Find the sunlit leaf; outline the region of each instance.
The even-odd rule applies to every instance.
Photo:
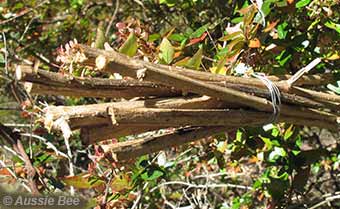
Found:
[[[137,52],[138,47],[137,38],[134,33],[135,32],[131,32],[127,39],[124,43],[119,49],[119,52],[127,55],[131,57],[133,57]]]
[[[83,189],[87,189],[99,186],[105,184],[105,182],[104,181],[99,179],[93,180],[93,176],[90,175],[92,174],[79,174],[81,175],[65,177],[61,179],[66,185],[76,187],[74,188]]]
[[[225,66],[223,66],[219,68],[217,67],[213,67],[209,68],[210,72],[214,73],[215,74],[226,75],[227,69]]]
[[[301,0],[297,2],[295,6],[297,8],[301,8],[306,6],[312,1],[310,0]]]
[[[278,24],[279,20],[275,20],[277,21],[272,22],[269,24],[267,26],[263,31],[265,32],[269,32],[274,29],[277,24]]]
[[[173,65],[177,66],[182,66],[182,67],[186,66],[190,58],[191,57],[186,57],[178,61]]]
[[[149,172],[146,172],[141,175],[142,179],[152,181],[150,180],[154,180],[164,175],[165,174],[161,171],[157,170],[153,170],[151,173],[151,175],[149,175]]]
[[[184,40],[185,39],[187,38],[184,36],[184,35],[176,33],[177,34],[171,34],[168,38],[168,39],[173,41],[180,42]]]
[[[194,55],[193,57],[189,59],[186,65],[188,68],[197,69],[200,67],[202,59],[203,53],[203,48],[200,48]]]
[[[225,69],[226,59],[227,55],[224,56],[218,61],[217,66],[210,69],[211,71],[212,72],[216,74],[223,74],[225,71],[224,67]]]
[[[285,157],[287,154],[285,150],[281,147],[274,147],[273,151],[269,154],[268,159],[270,162],[274,162],[280,157]]]
[[[5,58],[3,54],[1,52],[0,55],[0,62],[1,64],[5,63]]]
[[[156,33],[149,35],[148,41],[151,42],[153,42],[161,38],[161,35],[159,33]]]
[[[239,31],[232,33],[224,36],[219,39],[219,41],[226,41],[231,40],[235,38],[243,35],[242,31]]]
[[[335,92],[335,93],[340,95],[340,81],[336,82],[338,83],[338,87],[332,84],[328,84],[327,87],[328,89],[334,92]]]
[[[202,37],[200,36],[204,35],[202,34],[206,32],[210,24],[206,24],[202,26],[192,33],[189,37],[190,39]]]
[[[329,21],[325,23],[325,27],[326,26],[329,28],[334,30],[340,34],[340,24],[335,23],[331,21]]]
[[[113,191],[119,192],[123,190],[131,189],[132,187],[130,177],[126,174],[122,174],[115,176],[113,180],[112,179],[111,187]]]
[[[160,60],[166,63],[166,64],[170,64],[172,61],[174,57],[174,53],[175,53],[174,49],[170,42],[167,38],[163,38],[163,39],[160,45],[160,51],[159,56]]]
[[[287,128],[284,134],[284,139],[286,140],[290,138],[293,134],[294,133],[293,130],[293,125],[290,125],[289,128]]]
[[[288,24],[289,23],[285,22],[281,24],[280,24],[277,29],[278,31],[278,37],[281,39],[285,39],[288,32],[288,31],[285,30],[288,25]]]

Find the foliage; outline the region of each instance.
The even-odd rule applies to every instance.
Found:
[[[51,144],[63,153],[67,153],[61,133],[51,133],[44,129],[36,116],[43,103],[58,105],[63,104],[67,105],[98,103],[110,100],[45,96],[31,98],[24,93],[10,91],[11,87],[22,88],[6,70],[18,63],[34,63],[41,62],[40,67],[50,71],[71,71],[75,75],[106,77],[110,75],[89,72],[76,66],[71,70],[56,61],[58,47],[74,39],[81,43],[91,44],[99,48],[106,42],[121,53],[155,62],[179,66],[226,75],[243,75],[253,71],[263,72],[268,75],[293,74],[318,56],[324,60],[312,73],[339,73],[340,12],[339,1],[327,0],[270,0],[246,1],[198,0],[122,1],[118,4],[108,1],[73,0],[69,1],[11,1],[0,2],[1,51],[0,56],[1,75],[0,80],[2,88],[0,99],[1,107],[7,107],[15,101],[19,102],[19,113],[0,109],[1,121],[32,124],[22,130],[44,138],[45,142],[34,138],[24,137],[23,141],[28,154],[32,154],[32,161],[47,185],[39,185],[42,192],[47,194],[61,190],[67,192],[72,185],[84,197],[92,198],[98,208],[130,207],[135,203],[141,208],[183,207],[189,205],[201,208],[282,208],[286,207],[297,208],[310,207],[323,199],[319,193],[333,193],[339,189],[338,173],[340,160],[338,134],[333,135],[325,130],[310,129],[281,123],[252,128],[241,128],[229,133],[221,133],[204,141],[142,157],[134,162],[124,165],[110,161],[103,153],[102,146],[97,144],[87,147],[81,144],[79,134],[74,134],[71,139],[72,161],[75,167],[75,176],[70,176],[66,158],[56,154],[46,142]],[[1,147],[1,152],[7,164],[22,178],[26,177],[22,160]],[[340,85],[339,81],[323,87],[340,95]],[[0,174],[9,182],[15,181],[5,169],[1,167]],[[335,201],[329,203],[335,208],[340,205]],[[120,7],[117,13],[113,13],[116,6]],[[110,192],[104,195],[108,187]]]

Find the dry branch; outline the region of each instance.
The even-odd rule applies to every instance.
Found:
[[[117,98],[126,98],[155,96],[159,97],[163,97],[181,95],[180,91],[173,88],[155,84],[150,82],[144,82],[133,80],[118,80],[98,78],[87,78],[77,77],[50,72],[43,70],[38,70],[35,72],[33,68],[29,66],[22,66],[24,65],[16,67],[16,72],[17,80],[29,82],[34,84],[26,84],[30,93],[35,94],[59,95],[79,97]]]
[[[129,125],[122,125],[114,126],[110,124],[111,125],[85,127],[81,128],[81,139],[84,144],[92,144],[101,141],[109,139],[122,137],[125,136],[141,134],[149,131],[153,131],[158,130],[164,128],[169,128],[166,126],[162,127],[162,126],[157,127],[157,126],[150,127],[146,126],[141,126],[137,127]]]
[[[70,125],[72,129],[83,127],[81,126],[104,125],[110,125],[111,123],[110,119],[108,119],[108,109],[110,108],[118,110],[129,110],[131,111],[138,108],[150,108],[150,110],[154,108],[173,109],[215,109],[238,108],[235,104],[229,104],[219,100],[205,96],[200,97],[175,98],[161,99],[153,99],[137,101],[108,103],[74,106],[50,106],[45,109],[45,118],[51,118],[52,120],[56,120],[61,117],[65,117],[70,121]],[[292,118],[299,118],[305,121],[309,124],[314,124],[314,126],[322,125],[324,128],[325,124],[332,124],[333,129],[337,123],[338,116],[333,114],[320,111],[315,109],[298,107],[294,106],[282,105],[281,110],[281,117]],[[293,120],[289,119],[290,123]],[[318,122],[322,122],[319,125]],[[312,122],[308,121],[312,120]]]
[[[204,72],[199,72],[187,69],[162,65],[145,62],[146,61],[132,59],[126,56],[113,51],[108,51],[100,50],[81,45],[75,45],[74,49],[84,54],[83,65],[87,65],[99,68],[111,73],[117,72],[127,76],[140,78],[158,83],[176,87],[178,89],[219,98],[226,101],[230,101],[260,110],[265,111],[271,111],[271,106],[270,102],[262,98],[255,96],[250,96],[246,93],[229,88],[223,88],[203,81],[204,77],[208,81],[224,80],[227,84],[236,84],[262,88],[266,88],[262,82],[256,79],[250,78],[241,78],[229,76],[214,75]],[[326,107],[334,111],[338,111],[337,104],[328,103],[327,101],[333,102],[340,100],[339,96],[333,95],[329,96],[328,94],[320,92],[309,91],[308,98],[312,100],[317,99],[316,103],[320,102],[324,104],[320,107]],[[294,91],[292,92],[290,87],[285,80],[284,82],[275,82],[281,92],[290,93],[298,93],[302,91]],[[302,96],[306,96],[306,94],[297,95],[294,97]]]
[[[232,128],[222,127],[192,127],[188,128],[184,128],[178,129],[172,133],[166,134],[160,136],[143,138],[130,141],[122,142],[114,144],[109,145],[109,148],[105,152],[107,156],[119,161],[123,161],[135,158],[142,155],[156,152],[165,149],[181,145],[207,137],[220,132],[229,130]]]

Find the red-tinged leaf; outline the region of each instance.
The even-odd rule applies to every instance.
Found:
[[[187,63],[190,58],[191,57],[186,57],[182,59],[174,64],[175,66],[179,66],[183,67],[186,66]]]
[[[0,176],[11,176],[11,174],[8,170],[7,168],[1,168],[0,171]]]
[[[247,13],[244,14],[244,18],[243,21],[244,19],[243,23],[244,21],[244,26],[247,26],[251,24],[253,20],[257,10],[253,5],[251,5]]]
[[[76,187],[74,188],[83,189],[88,189],[100,186],[106,183],[102,180],[97,178],[91,178],[92,175],[87,173],[84,174],[82,174],[75,176],[70,176],[61,178],[61,179],[66,185]]]
[[[206,24],[202,26],[192,33],[189,38],[191,39],[196,38],[202,37],[203,34],[206,33],[207,30],[209,26],[209,24]]]
[[[240,37],[235,39],[227,45],[229,52],[233,52],[231,51],[237,50],[243,47],[245,40],[243,37]],[[236,47],[237,46],[239,47]]]
[[[207,34],[207,32],[203,33],[201,37],[197,38],[195,38],[191,39],[187,45],[185,46],[187,47],[198,43],[202,41],[206,38]]]
[[[269,24],[268,25],[263,31],[264,32],[269,32],[274,29],[279,22],[281,20],[277,20],[273,22],[272,22]]]
[[[183,51],[179,51],[174,53],[174,58],[173,56],[174,59],[180,56],[181,56],[182,52]]]
[[[116,27],[119,31],[120,30],[126,29],[126,24],[122,22],[118,22],[117,24],[116,22]]]
[[[248,43],[249,48],[257,48],[261,47],[261,43],[260,43],[259,39],[255,38],[255,39],[249,41],[249,45]]]
[[[254,9],[254,5],[252,4],[248,6],[239,10],[238,12],[243,15],[245,15],[249,13],[250,12],[252,12],[250,11]]]

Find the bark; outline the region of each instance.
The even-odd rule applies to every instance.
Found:
[[[75,45],[73,48],[85,54],[86,59],[83,62],[84,65],[90,65],[111,73],[117,72],[123,75],[142,79],[171,86],[188,92],[192,92],[203,95],[207,95],[221,99],[226,101],[230,101],[263,111],[270,111],[270,102],[262,98],[255,96],[250,96],[246,93],[229,88],[224,88],[199,80],[205,78],[209,81],[223,80],[229,84],[239,84],[255,87],[266,88],[264,84],[257,79],[251,78],[241,78],[229,76],[213,75],[209,73],[195,71],[187,69],[162,65],[145,62],[146,61],[132,59],[126,56],[113,51],[107,51],[95,49],[82,45]],[[309,91],[308,98],[314,100],[316,99],[324,104],[326,100],[332,102],[340,100],[340,97],[335,95],[329,97],[327,94],[320,92]],[[275,82],[281,92],[291,93],[292,91],[286,80],[282,82]],[[329,108],[334,111],[338,111],[337,104],[328,103],[324,106]],[[294,93],[301,93],[301,91],[294,91]],[[298,96],[303,96],[307,94],[297,95]]]
[[[115,144],[111,144],[105,151],[107,157],[111,157],[115,160],[120,162],[135,158],[143,155],[156,152],[162,150],[177,146],[211,136],[218,133],[232,129],[227,127],[190,127],[188,128],[184,128],[178,129],[172,133],[165,134],[160,136],[143,138],[130,141],[120,142]]]
[[[99,78],[87,78],[77,77],[50,72],[43,70],[38,70],[34,72],[33,68],[29,66],[18,66],[16,70],[17,80],[29,82],[26,86],[30,93],[35,94],[59,95],[79,97],[115,98],[123,98],[127,99],[135,97],[148,97],[152,96],[161,97],[175,96],[181,95],[181,91],[163,85],[159,85],[149,82],[143,82],[130,79],[131,80],[119,80]]]

